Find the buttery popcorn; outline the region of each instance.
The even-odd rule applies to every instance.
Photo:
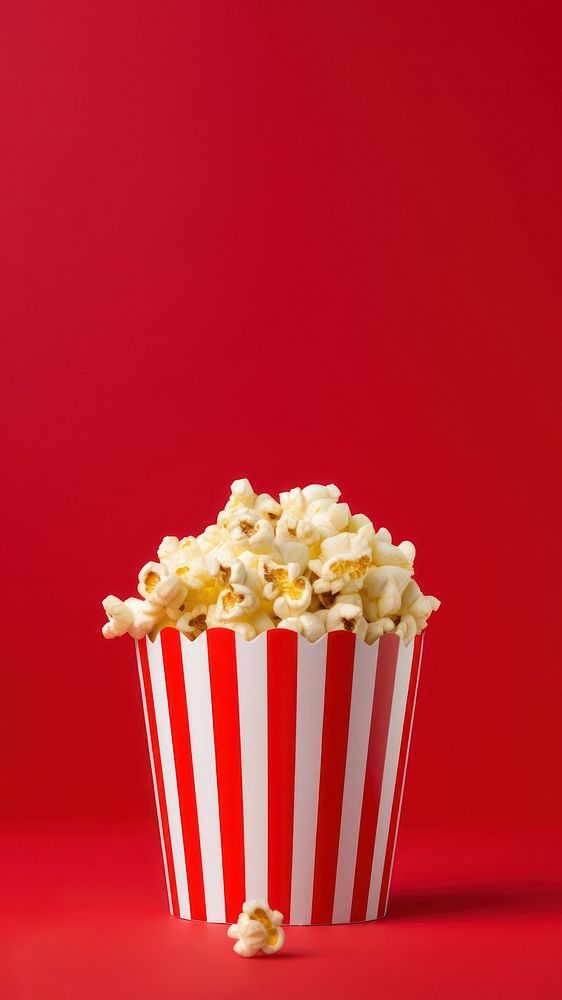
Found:
[[[266,954],[272,954],[280,950],[284,943],[284,932],[280,925],[283,920],[283,914],[276,910],[271,910],[266,900],[252,900],[244,903],[236,924],[231,925],[227,931],[227,936],[236,941],[233,950],[241,957],[254,957],[260,950]]]
[[[274,627],[294,630],[312,643],[334,629],[349,631],[370,644],[392,631],[407,644],[426,627],[429,617],[441,604],[434,596],[425,596],[413,579],[416,550],[410,540],[395,544],[387,528],[376,528],[364,514],[352,514],[335,485],[322,486],[315,484],[281,493],[278,501],[268,494],[256,494],[247,478],[232,483],[230,496],[215,523],[196,536],[165,536],[157,550],[157,561],[147,561],[138,574],[138,596],[123,601],[111,594],[101,603],[108,619],[101,630],[106,639],[128,634],[137,639],[147,635],[153,640],[163,627],[174,627],[192,640],[211,627],[230,628],[247,641]]]

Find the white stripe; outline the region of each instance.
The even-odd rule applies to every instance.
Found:
[[[180,917],[190,918],[190,909],[180,810],[170,722],[160,635],[152,643],[147,639],[147,647],[161,760],[172,851],[178,896]]]
[[[148,747],[154,790],[158,823],[164,867],[168,898],[170,913],[172,913],[172,901],[164,838],[162,821],[155,767],[149,721],[139,648],[139,642],[135,640],[136,651],[140,683],[142,702],[147,735]]]
[[[408,648],[400,641],[385,757],[378,818],[375,839],[374,852],[366,917],[367,920],[376,919],[380,893],[397,770],[403,727],[413,653],[413,642]]]
[[[420,653],[420,657],[412,708],[412,713],[406,751],[405,764],[404,772],[400,794],[394,843],[392,849],[392,854],[388,882],[386,899],[384,902],[384,915],[386,915],[388,904],[396,846],[405,784],[405,780],[408,760],[413,726],[413,722],[418,691],[423,651],[423,646],[425,637],[422,632]]]
[[[346,923],[350,920],[359,834],[372,713],[377,659],[379,642],[372,646],[360,641],[356,641],[344,788],[333,914],[332,919],[334,923]]]
[[[243,804],[246,899],[268,899],[268,740],[267,691],[267,634],[263,633],[250,643],[237,634],[236,639],[236,653],[239,706]]]
[[[325,636],[312,645],[299,635],[298,643],[295,773],[294,806],[294,820],[290,924],[309,924],[311,919],[320,774],[327,649],[327,642]]]
[[[206,634],[202,633],[195,641],[191,642],[182,634],[181,642],[190,731],[193,768],[199,827],[207,920],[211,922],[225,922],[224,888],[214,740],[207,640]]]

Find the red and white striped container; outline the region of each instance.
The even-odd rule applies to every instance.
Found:
[[[235,921],[245,899],[264,898],[283,913],[289,924],[329,924],[371,920],[385,915],[387,904],[421,659],[421,636],[407,647],[393,634],[370,646],[343,631],[329,633],[313,644],[289,630],[271,630],[248,642],[226,629],[211,629],[192,642],[168,627],[152,642],[143,639],[136,645],[170,909],[175,916],[216,922]]]

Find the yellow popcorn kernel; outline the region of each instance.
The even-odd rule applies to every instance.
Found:
[[[278,910],[271,910],[266,900],[253,900],[244,903],[242,911],[239,915],[237,923],[230,926],[227,931],[228,937],[236,941],[233,949],[240,957],[251,958],[261,950],[266,954],[273,954],[281,948],[284,942],[284,932],[280,925],[283,920],[283,916]]]
[[[179,577],[180,576],[184,575],[189,572],[189,566],[183,566],[176,569],[176,573]]]

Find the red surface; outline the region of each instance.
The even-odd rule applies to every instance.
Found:
[[[546,2],[449,4],[315,3],[80,3],[21,0],[4,8],[0,36],[0,312],[2,328],[2,456],[6,480],[3,524],[2,819],[30,826],[40,845],[44,825],[83,822],[109,837],[118,823],[153,821],[154,850],[159,847],[132,644],[101,640],[101,597],[133,593],[137,570],[154,552],[163,534],[198,532],[223,504],[230,480],[247,474],[259,491],[336,480],[350,504],[417,544],[419,582],[444,601],[428,632],[406,792],[406,830],[415,860],[415,830],[450,831],[502,831],[523,845],[509,875],[516,887],[531,879],[535,837],[557,837],[561,827],[559,613],[560,602],[559,433],[561,146],[560,4]],[[205,976],[224,943],[220,933],[166,923],[162,873],[135,866],[119,881],[124,850],[92,857],[68,833],[67,848],[39,857],[41,899],[32,863],[19,866],[24,883],[8,961],[28,977],[82,976],[89,982],[161,972],[172,992],[190,962]],[[362,949],[358,931],[334,931],[335,939],[303,932],[308,960],[279,962],[275,976],[339,980],[369,967],[374,982],[390,987],[398,964],[413,992],[416,967],[438,983],[496,983],[547,995],[549,924],[519,916],[517,889],[506,889],[496,906],[463,888],[467,906],[437,902],[438,915],[421,920],[428,896],[421,894],[415,913],[367,932],[382,950]],[[94,877],[107,863],[121,888],[122,933],[117,935]],[[453,885],[470,885],[470,847],[449,855]],[[440,871],[418,862],[400,876],[412,887]],[[52,922],[42,897],[56,897],[63,876],[62,913]],[[231,959],[225,967],[234,978],[263,974]],[[91,896],[97,901],[95,934],[88,925]],[[483,847],[480,856],[499,866],[503,856]],[[540,877],[550,882],[551,855],[544,855]]]
[[[559,997],[562,892],[558,842],[543,836],[521,838],[513,835],[425,837],[403,831],[388,916],[381,921],[337,927],[288,928],[285,949],[277,956],[243,960],[234,955],[224,926],[179,920],[168,915],[156,831],[136,831],[51,829],[3,837],[0,846],[2,893],[0,916],[0,995],[11,1000],[39,1000],[66,997],[84,1000],[115,1000],[134,995],[138,1000],[229,997],[239,1000],[251,995],[279,997],[309,994],[358,1000],[381,995],[410,1000],[433,1000],[437,997],[491,1000]]]

